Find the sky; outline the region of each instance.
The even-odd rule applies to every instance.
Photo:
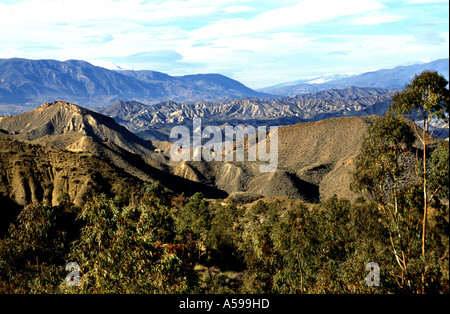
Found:
[[[254,89],[321,75],[329,75],[343,73],[361,73],[378,69],[429,61],[449,57],[449,1],[433,0],[266,0],[105,0],[0,0],[0,58],[54,59],[62,61],[70,59],[85,60],[93,64],[110,68],[117,66],[128,69],[160,71],[172,75],[181,75],[201,73],[219,73],[233,78]]]

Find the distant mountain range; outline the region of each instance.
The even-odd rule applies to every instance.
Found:
[[[141,137],[145,139],[169,141],[170,128],[176,125],[191,126],[193,118],[200,117],[205,125],[216,125],[222,127],[229,125],[235,126],[240,124],[245,125],[292,125],[300,122],[313,121],[334,117],[370,115],[374,114],[383,115],[392,102],[391,98],[400,89],[389,89],[348,87],[344,89],[336,89],[287,97],[283,97],[272,99],[240,99],[221,102],[200,102],[192,104],[185,104],[173,102],[166,102],[150,106],[137,102],[128,102],[122,101],[100,110],[101,113],[111,117],[116,121]]]
[[[219,74],[205,74],[181,76],[177,77],[154,71],[115,71],[96,66],[84,61],[76,60],[61,61],[51,60],[34,60],[15,58],[11,59],[0,59],[0,104],[4,107],[3,111],[15,109],[25,111],[31,106],[35,107],[43,103],[62,100],[88,107],[99,107],[106,106],[121,100],[134,100],[148,104],[152,104],[169,100],[181,102],[198,101],[206,101],[219,99],[249,97],[266,97],[270,95],[255,91],[232,79]],[[13,106],[30,106],[27,108],[17,108]]]
[[[369,128],[378,115],[383,114],[392,102],[392,96],[404,86],[394,79],[403,73],[405,84],[410,80],[406,75],[421,72],[419,68],[402,67],[389,70],[381,70],[368,75],[319,78],[306,84],[315,88],[329,86],[368,84],[375,76],[390,88],[348,86],[280,97],[254,91],[231,79],[217,74],[192,75],[176,77],[154,71],[113,71],[75,60],[63,62],[48,60],[0,59],[0,109],[10,114],[17,110],[22,113],[0,117],[0,201],[7,210],[25,206],[32,202],[44,202],[55,206],[68,197],[75,205],[81,205],[96,192],[124,194],[134,198],[146,183],[158,181],[170,191],[188,196],[201,191],[206,198],[223,199],[232,196],[250,200],[265,198],[292,198],[314,203],[335,196],[353,201],[358,197],[349,187],[356,158]],[[167,141],[170,130],[175,125],[190,126],[194,117],[202,117],[202,126],[213,125],[223,127],[229,125],[278,125],[278,154],[277,169],[273,172],[260,172],[262,161],[190,161],[174,162],[170,157],[171,143]],[[417,150],[413,149],[405,160],[405,177],[413,177]],[[4,210],[0,216],[0,228],[6,227],[12,220],[4,220]],[[247,151],[255,144],[244,140],[244,146]],[[447,68],[438,70],[448,77],[448,59]],[[75,104],[57,100],[71,99]],[[438,60],[436,64],[445,64],[445,60]]]
[[[347,74],[318,77],[284,84],[270,88],[264,89],[265,93],[255,91],[234,80],[219,74],[200,74],[175,77],[164,73],[152,71],[110,70],[77,60],[70,60],[63,62],[52,60],[0,59],[0,115],[15,115],[35,108],[42,103],[51,103],[58,100],[68,101],[93,110],[115,119],[118,123],[145,140],[151,139],[167,141],[170,130],[174,125],[190,125],[194,117],[201,117],[206,124],[219,126],[244,124],[261,125],[291,125],[297,123],[344,116],[383,115],[391,103],[392,96],[407,84],[413,76],[426,69],[436,70],[448,78],[448,58],[427,63],[396,67],[357,75]],[[277,94],[286,96],[275,96],[269,93]]]
[[[435,70],[449,79],[449,58],[436,60],[432,62],[401,66],[358,74],[342,74],[327,76],[322,76],[285,83],[261,89],[258,91],[281,96],[289,96],[331,89],[339,89],[351,86],[362,87],[385,88],[402,88],[411,81],[415,74],[419,74],[425,70]]]
[[[34,108],[43,103],[63,100],[89,108],[103,108],[119,101],[136,101],[147,105],[170,101],[179,103],[202,102],[248,98],[266,99],[282,96],[290,96],[332,89],[340,89],[352,86],[388,89],[404,87],[414,75],[426,69],[438,71],[448,78],[449,70],[449,59],[436,60],[432,62],[398,67],[359,74],[341,74],[305,79],[269,87],[256,91],[235,80],[219,74],[202,74],[179,76],[172,76],[157,71],[111,70],[79,60],[58,61],[54,60],[36,60],[13,58],[11,59],[0,59],[0,115],[17,114]]]

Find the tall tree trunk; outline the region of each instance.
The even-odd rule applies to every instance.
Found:
[[[300,256],[299,258],[299,253],[298,250],[296,255],[297,260],[300,273],[301,281],[300,283],[301,287],[300,287],[302,295],[304,293],[303,290],[303,273],[301,265]]]
[[[425,273],[426,269],[425,264],[425,252],[426,254],[425,248],[426,230],[426,226],[428,207],[427,184],[427,179],[426,156],[426,151],[428,139],[428,123],[426,123],[424,118],[423,142],[423,187],[424,205],[424,209],[422,225],[422,256],[424,265],[422,272],[422,287],[421,292],[425,294]]]

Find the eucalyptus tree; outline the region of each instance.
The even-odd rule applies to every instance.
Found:
[[[430,202],[436,197],[436,193],[430,190],[428,182],[429,176],[429,172],[427,168],[427,163],[430,145],[434,144],[438,131],[446,126],[448,127],[449,109],[449,99],[448,81],[436,71],[424,71],[420,75],[416,75],[411,82],[406,86],[406,90],[393,96],[393,103],[389,109],[391,113],[407,116],[412,121],[415,133],[422,144],[422,163],[419,169],[422,182],[423,200],[422,235],[422,256],[425,261],[426,255],[427,222]],[[422,127],[418,126],[422,123]]]

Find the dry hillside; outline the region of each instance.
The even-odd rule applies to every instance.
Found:
[[[20,115],[0,118],[0,127],[3,131],[2,180],[1,193],[21,204],[32,201],[46,200],[54,203],[62,192],[68,193],[78,204],[87,190],[86,182],[95,182],[99,187],[105,182],[108,188],[127,177],[138,182],[150,182],[159,181],[173,192],[190,194],[200,191],[212,198],[223,198],[230,194],[244,192],[251,199],[282,196],[310,202],[317,202],[335,195],[352,200],[358,196],[349,189],[354,159],[358,155],[363,139],[376,116],[331,118],[315,122],[307,122],[278,128],[278,162],[276,172],[260,172],[261,161],[216,161],[212,162],[198,161],[172,162],[169,157],[171,144],[167,142],[144,141],[110,118],[78,106],[62,102],[46,103],[34,110]],[[50,164],[51,169],[61,169],[61,172],[40,167]],[[243,142],[248,150],[248,141]]]
[[[313,202],[328,198],[335,195],[353,200],[358,196],[349,190],[353,160],[359,152],[361,144],[369,126],[376,116],[368,117],[348,117],[327,119],[316,122],[303,123],[279,128],[278,135],[278,166],[276,172],[264,173],[259,172],[260,162],[197,162],[191,161],[171,164],[174,174],[196,181],[213,184],[230,194],[244,191],[254,195],[262,195],[266,197],[279,196],[287,196]]]
[[[0,193],[20,205],[25,205],[31,202],[46,202],[53,205],[57,205],[62,194],[67,193],[75,204],[82,204],[86,197],[91,195],[95,191],[109,192],[113,188],[124,189],[132,191],[141,185],[141,181],[97,157],[87,152],[76,153],[24,142],[13,140],[7,136],[2,135],[0,139]]]
[[[103,191],[109,191],[113,185],[122,186],[122,175],[139,183],[161,181],[169,190],[189,195],[199,191],[210,197],[225,197],[226,193],[212,186],[208,186],[172,175],[167,165],[167,157],[164,153],[167,149],[167,143],[162,142],[153,144],[136,136],[110,118],[73,104],[59,101],[42,105],[36,109],[19,115],[0,118],[0,124],[2,143],[2,157],[0,164],[2,170],[2,183],[0,187],[0,194],[21,205],[36,201],[45,201],[56,205],[61,193],[68,193],[75,204],[81,204],[85,196],[91,193],[90,186],[94,185]]]

